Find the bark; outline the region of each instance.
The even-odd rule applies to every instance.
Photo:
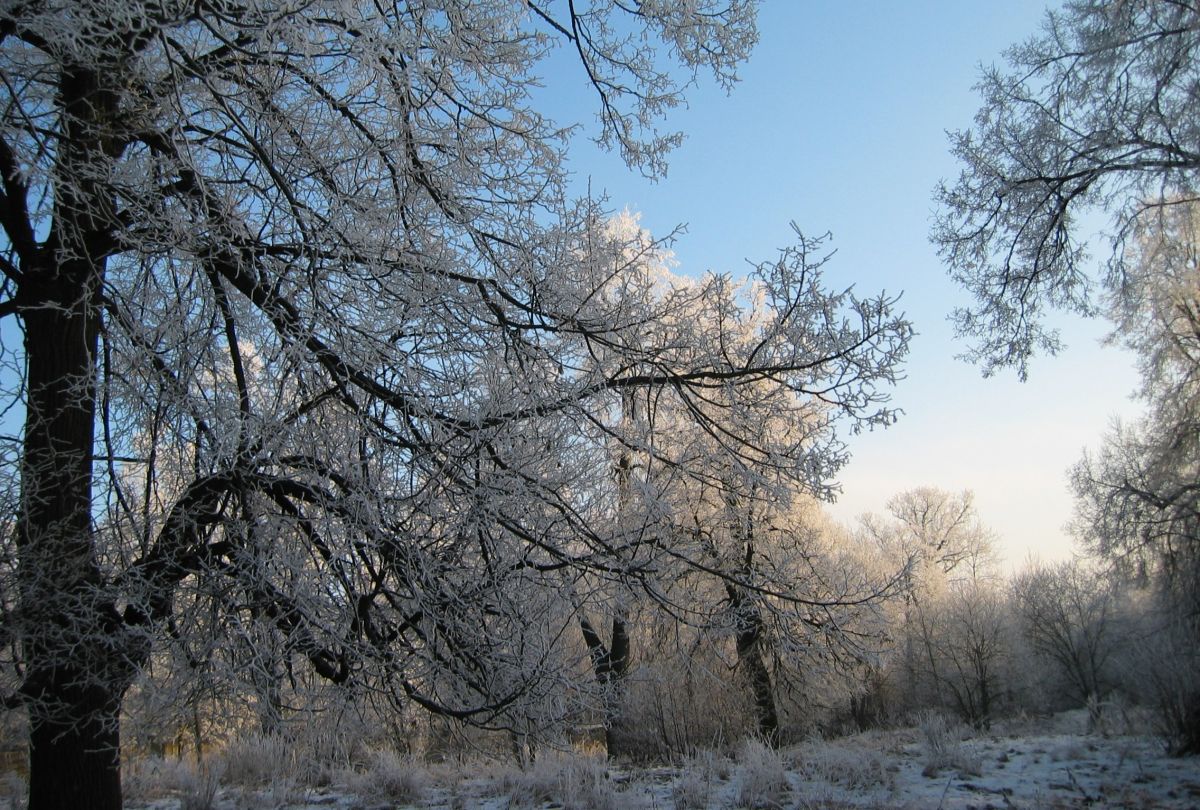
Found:
[[[622,681],[628,671],[630,651],[630,641],[626,623],[621,617],[613,617],[612,624],[611,643],[607,647],[586,617],[580,616],[580,628],[592,660],[595,677],[604,691],[605,709],[605,734],[606,750],[609,758],[616,758],[626,753],[622,743],[622,736],[618,727]]]
[[[121,806],[118,717],[121,699],[133,676],[123,626],[96,559],[91,515],[96,356],[99,327],[99,295],[109,243],[112,202],[92,175],[74,170],[80,165],[102,165],[109,148],[103,133],[116,108],[116,96],[104,90],[97,70],[64,69],[60,83],[63,118],[60,176],[74,179],[58,184],[53,225],[36,261],[23,263],[19,294],[26,358],[27,406],[21,472],[21,507],[17,528],[22,645],[27,669],[23,688],[30,712],[30,810],[118,810]]]
[[[747,679],[754,700],[758,730],[764,741],[773,748],[779,744],[779,721],[769,669],[763,655],[763,622],[757,606],[735,586],[727,584],[726,588],[736,619],[736,647],[738,658],[738,667]]]
[[[121,697],[132,676],[122,652],[122,623],[107,595],[95,555],[90,524],[93,403],[90,379],[95,343],[94,322],[86,315],[85,293],[78,292],[73,306],[63,310],[48,309],[25,317],[29,399],[22,474],[22,510],[18,531],[24,648],[29,671],[23,689],[30,702],[30,810],[89,807],[102,810],[121,807],[117,724]]]

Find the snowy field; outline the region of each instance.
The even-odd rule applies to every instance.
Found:
[[[975,733],[940,722],[924,721],[921,727],[868,732],[840,739],[814,740],[773,751],[755,743],[744,743],[726,755],[702,752],[670,767],[609,768],[602,758],[577,754],[544,754],[527,770],[497,761],[425,764],[386,754],[372,755],[356,769],[327,770],[318,778],[277,769],[278,751],[252,750],[221,760],[205,773],[177,760],[140,761],[126,776],[126,807],[135,810],[224,810],[559,809],[570,810],[788,808],[807,809],[889,808],[967,810],[1023,808],[1200,808],[1200,760],[1166,757],[1158,739],[1144,734],[1085,734],[1080,712],[1040,721],[1009,722],[988,733]],[[24,806],[20,780],[10,774],[0,784],[0,808],[15,810]]]
[[[1200,808],[1200,761],[1167,757],[1159,740],[1149,735],[1091,735],[1083,733],[1083,717],[1076,713],[1041,721],[1003,724],[984,734],[928,720],[917,728],[870,732],[834,740],[814,740],[775,751],[747,742],[726,755],[706,751],[670,767],[611,768],[599,757],[565,753],[544,754],[526,770],[498,761],[424,764],[378,753],[355,771],[328,772],[315,788],[311,780],[277,771],[269,776],[254,768],[253,755],[227,760],[206,773],[197,773],[190,765],[172,760],[144,761],[126,779],[127,807],[137,810],[379,810],[386,808],[484,808],[562,808],[572,810],[767,808],[942,808],[958,810],[996,808]],[[21,807],[10,793],[8,807]]]

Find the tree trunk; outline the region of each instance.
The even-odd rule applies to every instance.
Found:
[[[78,695],[76,704],[70,707],[70,715],[43,719],[33,724],[30,736],[29,810],[60,810],[84,808],[99,810],[119,810],[122,805],[119,759],[119,699],[100,687]]]
[[[118,709],[133,672],[121,620],[98,565],[92,527],[93,445],[96,417],[96,361],[100,319],[100,289],[111,238],[113,200],[97,171],[115,153],[108,132],[117,108],[116,95],[102,87],[99,69],[64,68],[61,76],[62,132],[54,215],[45,244],[35,257],[23,255],[20,290],[26,369],[26,411],[21,470],[21,501],[16,534],[19,560],[20,632],[26,675],[22,688],[30,714],[30,810],[121,810]]]
[[[1200,692],[1193,692],[1184,697],[1182,724],[1176,745],[1172,751],[1175,756],[1200,756]]]
[[[91,378],[95,342],[94,327],[80,310],[82,291],[60,308],[25,315],[28,386],[28,407],[22,471],[22,508],[19,524],[22,641],[28,669],[23,691],[30,702],[30,810],[119,809],[121,804],[117,726],[120,700],[130,678],[120,673],[128,667],[120,652],[121,622],[106,594],[91,537],[91,477],[94,400]]]
[[[726,588],[736,619],[736,647],[738,658],[738,667],[744,674],[750,686],[755,705],[757,725],[759,733],[767,744],[774,748],[779,742],[779,721],[770,674],[762,653],[762,639],[763,623],[757,607],[735,586],[727,584]]]
[[[581,631],[590,654],[596,679],[604,692],[605,736],[606,750],[609,758],[614,758],[626,753],[622,744],[622,735],[618,727],[622,680],[628,672],[630,649],[630,641],[625,620],[620,617],[613,617],[612,624],[611,644],[606,647],[589,621],[581,615],[579,620]]]

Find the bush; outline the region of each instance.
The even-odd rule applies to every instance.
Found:
[[[784,796],[790,788],[785,762],[780,753],[759,740],[751,738],[746,740],[740,748],[738,758],[739,766],[737,772],[739,806],[750,808],[777,808],[783,805]]]
[[[529,768],[509,771],[502,777],[501,788],[510,797],[510,806],[533,808],[552,801],[562,806],[566,810],[616,810],[620,806],[615,788],[609,778],[605,761],[598,757],[551,753],[546,753],[539,757]]]
[[[354,773],[347,781],[346,787],[352,792],[361,796],[401,803],[414,803],[420,800],[431,778],[425,768],[413,759],[400,757],[391,751],[376,751],[369,755],[366,769]]]
[[[679,777],[672,788],[672,795],[677,810],[702,810],[708,806],[720,782],[730,779],[731,770],[729,761],[709,750],[699,751],[688,759],[681,769]]]
[[[249,734],[234,739],[221,755],[225,784],[246,787],[264,787],[272,784],[283,776],[295,774],[296,766],[292,741],[280,734],[267,735]]]
[[[956,770],[960,775],[981,775],[982,762],[979,756],[965,748],[962,743],[962,737],[966,727],[960,723],[952,722],[943,715],[934,711],[921,714],[918,725],[922,735],[926,756],[926,762],[923,774],[928,777],[934,776],[946,769]]]
[[[185,771],[182,776],[179,787],[180,797],[180,810],[214,810],[221,781],[221,767],[219,765],[212,767],[202,767]]]

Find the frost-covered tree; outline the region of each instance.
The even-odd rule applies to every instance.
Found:
[[[1180,200],[1139,224],[1124,258],[1125,273],[1120,294],[1112,297],[1110,314],[1117,325],[1113,335],[1137,354],[1143,382],[1139,393],[1149,411],[1137,425],[1114,425],[1099,453],[1086,456],[1072,474],[1080,508],[1075,532],[1091,551],[1122,564],[1128,574],[1153,574],[1186,602],[1185,613],[1200,616],[1200,552],[1196,532],[1200,495],[1196,482],[1196,466],[1200,461],[1200,231],[1197,205]]]
[[[661,571],[645,601],[660,607],[665,616],[649,618],[648,624],[682,624],[676,635],[728,646],[731,664],[752,697],[758,731],[771,743],[779,740],[778,679],[817,667],[822,658],[848,659],[878,647],[864,617],[894,583],[887,577],[870,578],[843,556],[819,526],[818,500],[831,498],[834,473],[845,457],[833,427],[839,410],[815,397],[764,380],[744,383],[740,393],[721,385],[681,398],[653,386],[623,399],[620,429],[629,437],[616,445],[613,474],[618,484],[618,520],[626,534],[668,541],[671,549],[657,564]],[[728,324],[723,352],[746,354],[759,342],[767,287],[752,281],[718,286],[664,319],[683,327],[716,319]],[[631,654],[630,637],[646,635],[645,628],[627,628],[624,617],[638,595],[624,591],[612,603],[611,647],[592,626],[583,630],[597,663],[598,680],[612,682],[623,675]],[[781,260],[803,265],[816,274],[828,259],[823,240],[799,236],[799,245],[784,251]],[[661,260],[658,285],[664,297],[697,289],[697,280],[673,276]],[[748,302],[747,317],[736,322],[721,314],[723,297]],[[791,452],[775,455],[781,447],[807,448],[813,464],[806,467],[781,463]],[[609,734],[610,745],[620,737]]]
[[[29,712],[31,808],[120,807],[118,718],[123,698],[156,647],[182,631],[176,613],[210,603],[209,633],[227,633],[247,622],[269,626],[289,662],[304,658],[318,675],[347,689],[359,684],[448,716],[501,725],[509,712],[534,712],[576,664],[563,644],[580,608],[564,595],[584,575],[630,583],[651,576],[660,555],[687,558],[667,537],[624,531],[609,466],[614,442],[641,450],[642,438],[621,425],[621,397],[653,390],[713,437],[722,456],[815,477],[837,468],[837,442],[794,443],[743,425],[808,420],[813,400],[853,424],[891,421],[879,386],[892,381],[910,332],[887,299],[828,293],[801,251],[760,267],[755,300],[739,299],[720,275],[664,293],[640,253],[605,230],[598,205],[565,193],[565,132],[530,103],[539,61],[556,45],[572,50],[600,109],[601,140],[643,171],[658,172],[674,137],[653,127],[702,68],[727,85],[755,39],[752,5],[738,0],[667,4],[491,2],[88,1],[28,0],[0,10],[0,270],[10,421],[21,425],[5,447],[5,497],[16,523],[4,537],[3,607],[14,689],[4,702]]]
[[[974,304],[955,313],[959,333],[975,341],[970,352],[988,374],[1003,366],[1016,366],[1023,377],[1034,353],[1060,349],[1060,337],[1045,321],[1048,310],[1062,309],[1092,314],[1097,308],[1093,289],[1100,278],[1109,291],[1122,290],[1123,246],[1137,224],[1178,200],[1193,198],[1200,170],[1200,133],[1194,113],[1200,64],[1200,10],[1194,2],[1071,0],[1060,10],[1048,13],[1041,33],[1007,51],[1008,67],[987,68],[977,89],[984,99],[973,128],[951,135],[952,150],[963,167],[957,181],[940,184],[936,196],[941,208],[931,235],[954,278],[975,298]],[[1096,274],[1089,265],[1086,241],[1078,229],[1089,211],[1110,214],[1112,247],[1106,273]]]
[[[981,578],[995,562],[995,534],[982,522],[974,503],[974,492],[967,490],[956,493],[928,486],[918,487],[899,493],[888,501],[887,507],[891,521],[882,523],[868,516],[866,526],[896,561],[910,563],[909,577],[911,588],[917,591],[940,588],[939,582],[944,579]]]
[[[982,521],[975,507],[973,493],[967,489],[957,494],[935,487],[923,486],[900,492],[887,502],[888,516],[866,514],[860,520],[861,533],[900,574],[899,600],[895,634],[898,642],[905,700],[911,707],[920,701],[918,693],[922,680],[928,680],[931,660],[921,652],[922,645],[928,649],[932,636],[925,615],[930,611],[946,612],[940,607],[953,583],[972,583],[989,577],[994,563],[994,534]]]
[[[1100,702],[1115,685],[1112,661],[1120,641],[1118,594],[1114,582],[1104,574],[1076,560],[1053,565],[1036,564],[1028,566],[1011,581],[1012,601],[1018,615],[1021,631],[1035,652],[1053,662],[1066,683],[1070,696],[1078,706],[1087,706],[1091,724],[1099,720]]]
[[[915,613],[914,627],[920,641],[920,661],[917,672],[931,689],[930,698],[937,703],[950,707],[966,721],[979,728],[988,727],[1005,698],[1005,686],[1010,680],[1009,656],[1012,650],[1010,608],[1001,589],[996,583],[977,580],[961,580],[955,582],[937,599],[918,606]]]
[[[1155,585],[1173,617],[1175,634],[1200,639],[1200,488],[1196,484],[1200,455],[1200,274],[1197,205],[1181,198],[1137,223],[1123,258],[1125,271],[1119,292],[1110,299],[1110,314],[1117,326],[1113,335],[1137,353],[1142,379],[1140,395],[1149,410],[1136,424],[1114,424],[1099,450],[1085,455],[1072,471],[1072,483],[1077,499],[1077,517],[1072,529],[1088,551],[1110,563],[1123,576]],[[1187,722],[1175,735],[1179,749],[1200,754],[1200,688],[1193,686],[1193,693],[1179,698],[1186,708],[1173,713]]]

